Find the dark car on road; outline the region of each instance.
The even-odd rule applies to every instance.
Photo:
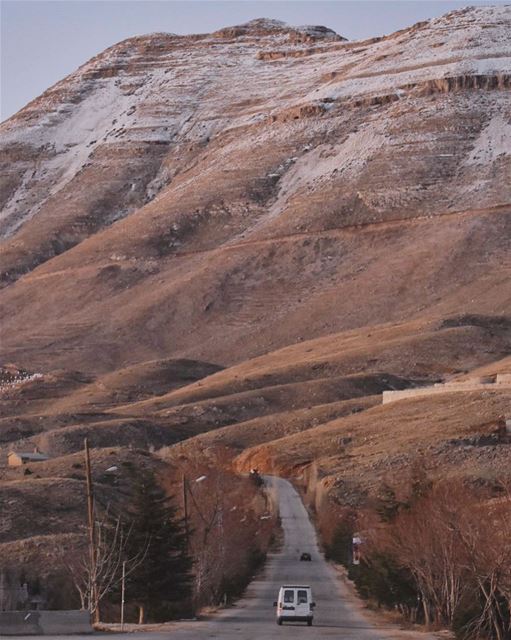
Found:
[[[311,554],[307,552],[303,552],[300,557],[300,561],[312,561]]]

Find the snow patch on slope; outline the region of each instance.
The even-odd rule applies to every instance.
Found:
[[[285,171],[280,181],[280,188],[276,200],[268,210],[267,214],[252,227],[248,235],[252,235],[276,219],[284,212],[289,201],[300,192],[308,189],[317,190],[334,178],[343,177],[349,178],[361,171],[375,152],[386,144],[386,122],[375,121],[349,134],[345,140],[338,144],[322,144],[311,150],[306,149],[304,154],[299,157],[290,158],[284,167],[279,167],[279,171],[275,175]]]
[[[350,176],[360,171],[372,155],[385,144],[385,124],[372,123],[349,134],[346,140],[339,144],[328,144],[320,145],[299,159],[293,167],[286,175],[282,181],[282,190],[290,191],[298,185],[315,184],[330,179],[333,173],[337,173]]]
[[[494,162],[503,155],[511,155],[511,122],[507,121],[500,113],[492,118],[488,125],[484,128],[475,142],[474,146],[470,155],[466,160],[466,164],[471,165],[488,165]]]

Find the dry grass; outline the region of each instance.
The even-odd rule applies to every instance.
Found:
[[[427,471],[434,477],[459,475],[492,483],[508,475],[509,444],[478,445],[478,438],[495,430],[496,420],[509,410],[511,395],[509,390],[496,391],[464,392],[404,400],[388,405],[373,407],[362,413],[342,418],[291,436],[247,450],[237,458],[236,467],[242,469],[257,466],[267,471],[293,476],[302,475],[302,482],[312,483],[312,492],[332,491],[341,500],[353,500],[352,491],[361,498],[367,490],[374,491],[383,480],[402,477],[405,482],[407,472],[413,463],[420,460]]]

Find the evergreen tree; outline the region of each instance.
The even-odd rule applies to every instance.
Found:
[[[408,613],[412,612],[417,606],[417,591],[413,577],[409,570],[400,566],[396,560],[389,554],[384,552],[374,552],[369,559],[362,559],[361,564],[350,567],[348,575],[354,582],[360,595],[365,599],[375,600],[379,606],[384,606],[390,609],[397,608]]]
[[[336,527],[330,544],[327,548],[327,558],[341,564],[346,567],[349,567],[352,561],[352,545],[353,535],[355,528],[354,517],[346,517],[339,522]]]
[[[399,512],[401,505],[396,496],[394,489],[388,484],[385,481],[381,486],[377,497],[376,510],[382,522],[390,523],[394,520]]]
[[[127,577],[125,598],[127,603],[135,604],[139,610],[139,623],[144,623],[147,615],[154,619],[167,615],[176,602],[185,603],[190,599],[192,590],[191,560],[187,553],[186,542],[182,521],[176,518],[176,510],[171,504],[171,500],[160,486],[151,471],[132,471],[129,496],[122,516],[127,537],[124,554],[127,560],[143,553],[143,559]]]
[[[418,460],[412,465],[411,472],[411,504],[425,497],[431,490],[433,484],[427,473],[424,460]]]

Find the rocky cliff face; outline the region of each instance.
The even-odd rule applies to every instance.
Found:
[[[260,20],[197,37],[157,34],[129,39],[100,54],[2,124],[1,256],[3,357],[21,366],[47,368],[57,365],[91,371],[108,371],[122,365],[163,356],[184,356],[229,363],[304,339],[370,324],[424,316],[441,316],[460,311],[498,313],[509,306],[509,237],[511,189],[511,130],[509,106],[511,9],[503,6],[461,10],[385,37],[349,43],[324,27],[292,28],[276,21]]]

